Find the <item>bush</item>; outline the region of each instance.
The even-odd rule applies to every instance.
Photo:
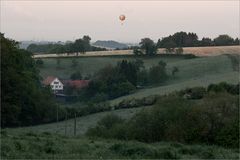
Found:
[[[104,117],[98,122],[96,127],[95,128],[91,128],[87,131],[86,135],[92,137],[100,137],[109,138],[113,137],[115,138],[124,139],[125,135],[125,134],[121,132],[124,131],[123,126],[120,125],[125,122],[123,121],[125,120],[115,115],[111,114]]]
[[[199,99],[203,98],[203,97],[207,92],[205,88],[203,87],[192,87],[194,88],[190,88],[180,91],[180,95],[187,99]]]
[[[231,94],[235,95],[239,95],[239,84],[235,85],[231,84],[227,84],[226,82],[222,82],[218,84],[210,84],[207,89],[208,92],[223,92],[225,91]]]
[[[176,49],[175,52],[177,54],[182,54],[183,53],[183,49],[184,48],[180,47]]]
[[[78,71],[73,73],[72,73],[70,77],[71,80],[81,80],[82,78],[82,76],[80,72]]]
[[[181,97],[177,94],[170,94],[172,95],[158,97],[155,106],[146,110],[142,110],[135,115],[128,121],[124,122],[113,116],[107,117],[101,120],[96,127],[89,131],[93,135],[107,138],[130,139],[146,142],[173,141],[183,143],[199,143],[214,144],[229,147],[238,147],[239,141],[239,123],[238,125],[239,102],[238,97],[224,92],[222,93],[213,93],[207,94],[203,88],[200,87],[192,89],[192,99],[197,99],[201,97],[203,99],[196,101],[188,100]],[[124,106],[136,106],[136,99],[133,99]],[[204,157],[211,157],[211,152],[204,154]],[[130,104],[134,101],[133,105]]]
[[[42,67],[44,64],[43,60],[42,59],[38,59],[36,60],[36,64],[38,67]]]

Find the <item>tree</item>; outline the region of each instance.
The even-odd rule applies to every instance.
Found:
[[[36,124],[49,122],[53,120],[55,117],[56,106],[49,88],[42,88],[40,80],[39,72],[36,67],[34,59],[32,57],[32,53],[18,48],[18,44],[16,41],[5,38],[3,34],[0,34],[1,42],[1,127],[11,127],[15,126]]]
[[[165,46],[166,53],[173,53],[175,49],[176,45],[177,44],[173,41],[171,40],[167,42],[166,42],[164,46]]]
[[[56,64],[57,66],[55,67],[59,69],[60,68],[61,60],[62,59],[58,58],[56,60]]]
[[[240,42],[238,38],[237,37],[234,41],[235,46],[236,45],[240,45]]]
[[[82,76],[80,72],[78,70],[76,73],[75,71],[72,75],[71,73],[70,79],[73,80],[81,80],[82,78]]]
[[[182,47],[178,47],[175,51],[176,54],[182,54],[183,52],[183,48]]]
[[[38,67],[42,67],[44,63],[42,59],[37,59],[36,62],[36,66]]]
[[[212,46],[213,44],[212,40],[209,38],[207,38],[203,37],[200,43],[201,46]]]
[[[78,61],[76,59],[72,59],[72,63],[71,67],[74,68],[76,68],[78,65]]]
[[[175,73],[179,72],[179,70],[175,65],[172,70],[172,74],[174,77]]]
[[[149,70],[149,83],[152,84],[157,84],[165,81],[167,78],[168,77],[166,71],[166,63],[162,61],[161,60],[157,66],[152,66]]]
[[[216,38],[214,40],[215,45],[219,46],[226,45],[233,45],[234,43],[234,39],[228,35],[224,34],[226,35],[220,35]]]
[[[142,55],[143,55],[143,53],[139,48],[135,47],[133,50],[133,54],[137,56]]]
[[[76,40],[75,41],[73,45],[73,48],[74,52],[78,53],[77,54],[77,57],[79,52],[81,53],[85,53],[84,43],[83,39],[78,39]]]
[[[149,38],[143,38],[139,44],[141,45],[141,49],[145,50],[145,54],[151,56],[151,55],[155,55],[157,52],[157,48],[154,42],[154,41]]]

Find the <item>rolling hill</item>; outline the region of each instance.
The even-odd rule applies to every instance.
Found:
[[[118,42],[110,40],[108,41],[99,40],[95,42],[92,44],[94,46],[106,48],[113,49],[117,49],[115,48],[121,49],[126,48],[129,46],[123,43]]]

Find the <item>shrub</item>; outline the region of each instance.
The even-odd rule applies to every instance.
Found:
[[[239,84],[235,85],[231,84],[227,84],[226,82],[222,82],[218,84],[210,84],[207,89],[208,92],[221,92],[225,91],[232,94],[239,95]]]
[[[239,141],[239,123],[238,125],[239,102],[238,97],[224,92],[222,93],[213,93],[207,94],[205,93],[201,100],[195,101],[185,99],[176,94],[170,94],[172,95],[158,97],[155,106],[147,110],[143,110],[134,115],[129,121],[123,122],[115,117],[106,117],[99,122],[96,128],[91,130],[94,131],[94,135],[107,138],[130,139],[146,142],[168,141],[172,141],[184,143],[198,143],[215,144],[228,147],[238,147]],[[193,94],[193,99],[199,98],[199,91],[206,91],[202,88],[197,88],[193,89],[197,94]],[[204,157],[211,157],[211,153],[209,152],[204,155]],[[127,103],[129,106],[131,103]]]
[[[184,98],[191,99],[199,99],[203,98],[203,96],[207,93],[205,88],[203,87],[195,87],[191,88],[188,88],[184,90],[180,91],[180,95],[184,97]]]
[[[70,77],[71,80],[81,80],[82,78],[82,76],[80,72],[78,71],[73,73],[72,73]]]
[[[119,138],[123,138],[124,136],[122,137],[123,134],[120,132],[123,131],[123,126],[120,127],[121,123],[124,123],[124,120],[116,115],[111,114],[104,117],[98,122],[96,127],[94,128],[89,129],[86,134],[87,135],[91,137],[97,137],[112,138],[110,137]]]
[[[38,59],[36,60],[36,64],[38,67],[42,67],[44,64],[43,60],[42,59]]]
[[[175,49],[175,53],[178,54],[182,54],[183,52],[183,48],[181,47],[177,47],[179,48]]]

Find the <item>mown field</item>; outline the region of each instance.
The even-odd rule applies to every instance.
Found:
[[[220,46],[202,47],[185,47],[183,48],[184,52],[184,54],[188,54],[190,53],[199,56],[213,56],[225,54],[240,54],[240,46],[238,45],[234,46]],[[112,56],[121,55],[123,56],[128,55],[132,55],[134,51],[130,50],[114,50],[112,51],[98,51],[88,52],[85,54],[79,54],[80,57],[97,56]],[[72,57],[77,55],[74,53],[69,55],[65,53],[61,54],[34,54],[34,58],[54,57]],[[162,54],[166,53],[165,49],[159,49],[158,52],[158,54]]]

